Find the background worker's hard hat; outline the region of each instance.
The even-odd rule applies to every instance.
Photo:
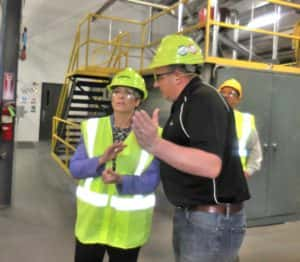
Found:
[[[233,78],[231,79],[229,79],[225,81],[219,86],[218,90],[220,91],[225,87],[230,87],[235,90],[239,93],[239,97],[242,98],[243,94],[242,86],[241,86],[240,82]]]
[[[134,89],[140,91],[138,92],[142,94],[142,100],[143,100],[147,99],[148,95],[148,93],[146,87],[145,82],[142,76],[134,70],[129,67],[121,71],[114,76],[111,82],[107,87],[110,92],[115,87],[122,86]]]
[[[186,36],[180,35],[169,35],[164,37],[161,42],[153,59],[151,63],[148,68],[152,69],[164,66],[179,64],[203,64],[204,60],[201,49],[195,42],[192,38]]]

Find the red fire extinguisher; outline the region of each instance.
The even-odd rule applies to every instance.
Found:
[[[3,106],[1,112],[1,137],[3,141],[11,141],[13,138],[13,118],[15,114],[14,111],[13,107],[10,105],[8,106]]]
[[[201,8],[198,13],[198,15],[199,23],[202,24],[206,23],[207,17],[208,16],[207,13],[207,8],[205,7],[206,8]],[[214,7],[211,7],[210,10],[210,19],[214,19]]]

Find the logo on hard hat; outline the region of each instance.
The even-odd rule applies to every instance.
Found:
[[[188,51],[188,48],[185,46],[179,46],[177,52],[178,55],[183,56],[187,55]]]
[[[191,45],[189,46],[179,46],[177,52],[178,55],[183,56],[187,55],[188,53],[195,54],[197,53],[197,49],[195,45]]]
[[[188,48],[189,52],[193,54],[196,54],[197,53],[197,49],[195,45],[190,45]]]

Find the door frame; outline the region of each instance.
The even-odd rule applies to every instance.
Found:
[[[51,135],[50,135],[49,139],[42,136],[42,132],[43,124],[42,126],[43,118],[43,111],[46,102],[44,98],[45,96],[45,92],[46,88],[45,87],[53,86],[53,88],[61,89],[63,85],[62,83],[46,82],[42,82],[41,88],[42,88],[41,94],[41,98],[40,115],[40,124],[39,137],[39,141],[44,141],[51,140]],[[58,102],[60,94],[60,91],[59,91],[56,99],[54,100]],[[51,128],[52,125],[52,118],[51,118],[49,124]],[[51,134],[51,132],[49,133]],[[53,100],[53,97],[52,98]],[[57,105],[56,106],[57,108]]]

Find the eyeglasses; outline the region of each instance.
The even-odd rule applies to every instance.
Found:
[[[123,89],[119,88],[114,88],[112,91],[112,96],[117,97],[115,96],[121,95],[119,96],[123,95],[126,99],[134,99],[138,98],[138,95],[134,92],[136,91],[126,88]]]
[[[224,92],[220,91],[222,92],[220,92],[222,96],[227,97],[239,97],[239,95],[236,91]]]
[[[170,72],[166,72],[158,74],[154,73],[153,76],[155,82],[156,82],[162,79],[164,77],[162,76],[168,75],[174,73],[174,71],[168,71]]]

